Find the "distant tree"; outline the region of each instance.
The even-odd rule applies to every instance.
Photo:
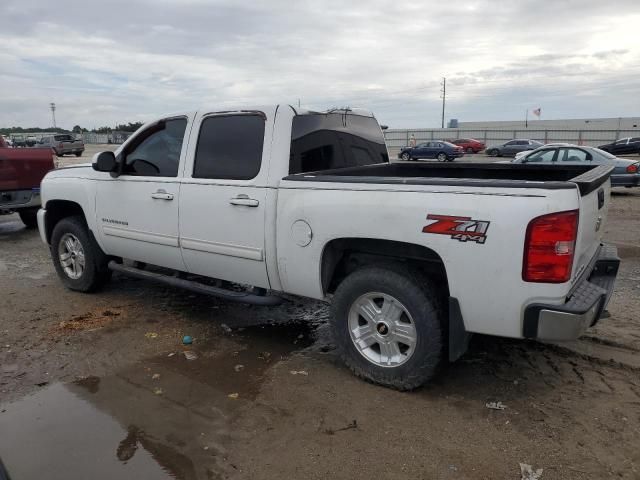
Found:
[[[73,133],[82,133],[83,131],[82,127],[78,126],[80,125],[75,125],[72,130]]]
[[[46,128],[36,127],[17,127],[6,127],[0,128],[0,134],[5,135],[15,134],[34,133],[50,132],[61,133],[68,133],[68,131],[62,128],[56,128],[50,127]]]
[[[115,127],[115,130],[119,131],[128,132],[134,132],[140,128],[143,124],[143,122],[130,122],[127,124],[120,124]]]

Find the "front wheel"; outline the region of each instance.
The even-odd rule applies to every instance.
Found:
[[[436,157],[439,162],[443,162],[447,161],[447,157],[446,153],[442,152],[438,154],[437,157]]]
[[[474,148],[469,147],[466,149],[466,153],[468,154],[472,154],[475,153],[473,149]]]
[[[340,356],[349,368],[358,376],[374,383],[400,390],[410,390],[419,387],[433,376],[440,361],[442,352],[442,332],[434,289],[423,279],[400,267],[364,267],[349,275],[337,288],[332,303],[332,321],[335,340]]]
[[[411,156],[407,153],[406,152],[401,155],[401,159],[405,161],[409,161],[411,160]]]
[[[95,291],[106,283],[111,278],[111,270],[107,268],[108,259],[91,235],[82,217],[75,216],[65,218],[59,221],[54,228],[51,239],[51,255],[57,273],[66,287],[72,290],[84,292]]]
[[[498,156],[499,155],[499,151],[496,149],[491,149],[487,152],[489,156],[494,157]]]

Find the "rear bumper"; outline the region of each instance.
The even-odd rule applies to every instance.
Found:
[[[41,201],[39,187],[27,190],[20,190],[4,192],[0,192],[0,210],[15,210],[40,207]]]
[[[640,186],[640,174],[612,174],[610,178],[611,178],[611,187],[622,186],[626,186],[630,187],[635,186]]]
[[[576,339],[588,328],[598,321],[606,307],[612,294],[620,262],[616,248],[611,245],[603,244],[599,250],[594,266],[588,278],[584,278],[576,285],[564,304],[560,305],[532,304],[525,309],[523,328],[523,337],[528,338],[559,341]]]

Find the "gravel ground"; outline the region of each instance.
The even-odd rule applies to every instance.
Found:
[[[542,479],[640,479],[640,191],[622,189],[614,193],[605,237],[619,246],[623,262],[609,310],[612,315],[578,341],[560,345],[475,336],[467,354],[455,364],[445,365],[431,384],[413,393],[401,393],[373,386],[354,378],[335,357],[327,323],[327,305],[297,298],[273,309],[237,305],[116,275],[104,291],[89,296],[64,290],[36,231],[24,229],[16,215],[0,217],[0,432],[0,455],[15,479],[41,478],[45,471],[48,479],[155,478],[202,479],[359,478],[520,479],[520,462],[544,469]],[[486,402],[502,401],[505,410],[488,410]],[[192,346],[181,345],[185,333],[196,338]],[[88,161],[90,152],[83,159],[65,157],[62,162]]]

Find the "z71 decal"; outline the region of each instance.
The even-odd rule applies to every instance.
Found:
[[[422,229],[422,233],[430,233],[448,235],[452,238],[462,242],[473,241],[483,245],[487,237],[486,233],[490,223],[489,221],[472,220],[471,217],[467,217],[429,214],[426,219],[435,221]]]

